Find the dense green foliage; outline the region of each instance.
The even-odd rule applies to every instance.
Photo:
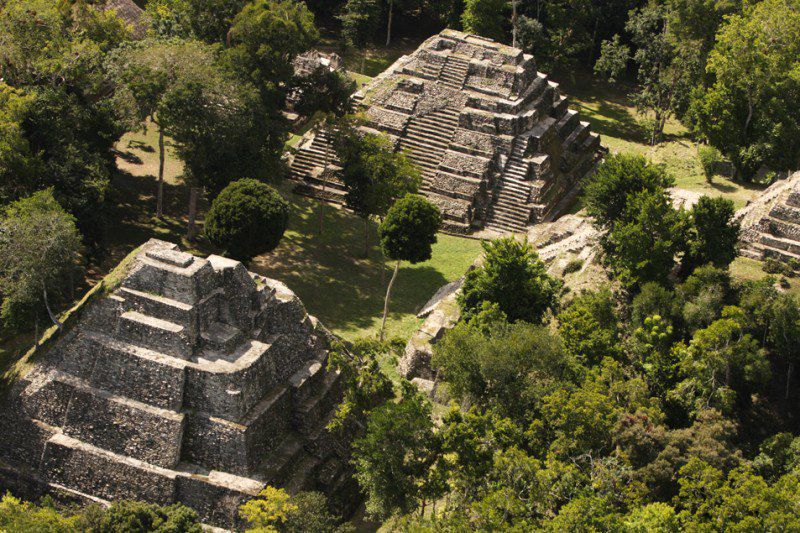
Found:
[[[272,187],[253,179],[242,179],[232,183],[222,190],[212,203],[205,220],[205,234],[210,241],[224,250],[230,257],[243,261],[247,261],[254,257],[271,251],[277,247],[286,229],[289,215],[289,205]]]
[[[708,59],[707,74],[712,83],[697,95],[693,103],[691,114],[697,130],[728,157],[742,178],[750,179],[763,163],[778,169],[795,169],[800,158],[800,113],[798,104],[800,94],[800,4],[795,0],[766,0],[747,6],[743,13],[731,16],[720,29]]]
[[[124,501],[113,503],[107,510],[93,505],[78,512],[69,510],[62,511],[58,509],[47,499],[39,505],[23,502],[9,495],[5,495],[0,502],[0,527],[5,531],[44,531],[54,533],[70,533],[76,531],[84,531],[88,533],[110,533],[122,531],[144,533],[198,533],[202,531],[196,512],[180,504],[164,507],[138,502]]]
[[[458,300],[463,314],[468,319],[481,310],[483,302],[495,303],[510,321],[522,320],[534,323],[541,321],[546,311],[556,305],[561,286],[561,282],[552,278],[547,274],[546,268],[530,244],[510,237],[483,243],[485,257],[483,265],[468,272]]]
[[[328,510],[327,501],[323,494],[315,492],[300,492],[291,496],[283,490],[269,486],[260,492],[259,496],[247,502],[240,507],[239,513],[247,522],[249,527],[246,531],[257,532],[302,533],[311,531],[323,533],[344,532],[350,530],[344,526],[337,526],[338,518],[333,516]]]
[[[125,130],[128,109],[119,99],[113,84],[109,84],[105,55],[127,38],[127,29],[118,19],[85,2],[53,2],[46,0],[11,0],[0,5],[0,96],[0,116],[4,125],[0,130],[0,172],[4,177],[0,186],[0,199],[13,200],[51,186],[59,203],[78,219],[79,227],[93,241],[99,240],[102,224],[102,207],[109,184],[112,165],[111,148]]]
[[[505,29],[507,17],[506,10],[508,3],[504,0],[466,0],[464,11],[462,15],[462,24],[464,31],[476,34],[493,39],[502,41],[505,35]]]
[[[644,192],[656,192],[672,185],[673,181],[667,174],[664,168],[653,164],[644,157],[625,154],[612,154],[604,160],[595,173],[588,178],[584,185],[584,196],[589,214],[604,228],[609,228],[616,222],[624,217],[626,208],[632,196]]]
[[[398,199],[410,194],[416,193],[421,183],[421,175],[411,159],[401,152],[395,152],[388,138],[381,134],[360,131],[351,120],[346,119],[338,121],[334,144],[335,149],[343,167],[342,180],[346,190],[345,199],[346,205],[365,221],[364,256],[368,253],[368,235],[367,222],[372,217],[385,217],[390,208]]]
[[[703,197],[688,211],[675,208],[666,187],[672,186],[672,180],[662,167],[654,165],[642,156],[612,155],[600,164],[596,173],[587,180],[585,195],[588,211],[594,218],[595,225],[605,232],[602,239],[607,262],[620,280],[629,287],[641,286],[649,282],[666,283],[670,275],[680,269],[687,275],[700,265],[709,263],[726,268],[735,258],[740,226],[734,219],[733,203],[727,199]]]
[[[51,306],[52,298],[66,294],[74,275],[79,273],[79,256],[82,246],[74,217],[65,212],[55,200],[51,190],[44,190],[6,206],[0,213],[0,294],[2,298],[0,317],[3,327],[15,331],[23,330],[32,321],[38,322],[38,317],[46,311],[57,325]]]
[[[379,228],[379,236],[381,248],[385,257],[397,261],[407,261],[413,264],[430,259],[432,253],[431,246],[437,242],[437,233],[441,225],[441,214],[438,208],[421,196],[409,194],[399,199],[388,211]]]

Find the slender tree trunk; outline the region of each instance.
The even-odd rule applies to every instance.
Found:
[[[326,187],[326,180],[327,172],[329,161],[329,153],[326,147],[325,152],[324,166],[322,175],[322,185],[323,199],[321,199],[319,209],[319,220],[318,235],[321,236],[323,232],[324,218],[324,195]],[[321,130],[321,126],[317,132],[317,136]]]
[[[387,33],[386,46],[388,47],[391,42],[392,27],[393,13],[393,8],[394,0],[389,0],[388,11],[388,18]]]
[[[199,192],[198,187],[190,186],[189,195],[189,200],[188,223],[186,238],[192,243],[196,238],[196,227],[197,205]]]
[[[365,74],[365,69],[367,54],[367,47],[365,46],[362,57],[361,74]]]
[[[512,0],[512,45],[515,49],[517,46],[517,0]]]
[[[50,307],[46,285],[43,283],[42,285],[43,295],[45,306],[49,316],[52,321],[60,332],[62,328],[62,324],[60,323]]]
[[[164,180],[165,153],[164,140],[164,136],[163,129],[157,123],[159,131],[159,138],[158,142],[159,154],[158,182],[157,197],[157,216],[160,220],[164,218],[163,211]]]
[[[363,255],[365,258],[369,257],[369,217],[364,217],[364,244]]]
[[[385,331],[385,325],[388,313],[388,308],[392,289],[398,273],[400,264],[400,260],[397,260],[395,267],[386,292],[383,314],[381,327],[380,334],[380,339],[381,343],[384,339]]]
[[[790,362],[788,362],[787,371],[786,383],[785,394],[785,400],[789,400],[791,379],[793,368],[793,364]]]

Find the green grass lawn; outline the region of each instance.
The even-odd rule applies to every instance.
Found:
[[[345,211],[305,198],[286,193],[285,197],[291,201],[292,211],[289,230],[280,245],[274,252],[255,259],[249,266],[255,272],[284,281],[303,301],[311,313],[317,315],[326,326],[347,339],[375,335],[379,329],[386,284],[390,277],[393,264],[385,264],[385,281],[381,283],[382,258],[377,245],[376,224],[370,223],[371,250],[368,259],[363,257],[364,224],[362,220]],[[391,300],[387,329],[389,337],[408,338],[421,322],[415,315],[440,286],[461,276],[481,252],[480,241],[440,234],[430,261],[414,265],[402,262]],[[324,213],[323,234],[318,236],[320,208]]]
[[[650,146],[648,132],[628,95],[632,88],[623,84],[611,85],[597,78],[579,72],[564,79],[556,78],[570,99],[570,107],[579,111],[582,119],[591,123],[592,130],[601,135],[602,144],[614,152],[624,152],[641,154],[658,163],[663,163],[674,177],[677,187],[713,196],[722,196],[732,200],[738,210],[759,193],[764,187],[734,181],[722,176],[715,176],[710,185],[706,180],[699,161],[696,143],[692,141],[686,128],[675,119],[669,120],[665,128],[665,141],[656,146]]]

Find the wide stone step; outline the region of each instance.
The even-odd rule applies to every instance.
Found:
[[[136,290],[131,288],[121,287],[118,292],[118,295],[125,299],[126,305],[125,306],[126,310],[141,312],[143,314],[161,317],[166,320],[188,327],[193,326],[196,317],[194,313],[194,306],[189,304],[161,296]]]
[[[121,315],[118,324],[118,333],[122,338],[140,346],[159,352],[184,359],[190,358],[194,351],[194,339],[190,338],[187,330],[184,326],[134,311],[127,311]]]
[[[571,110],[568,109],[565,113],[559,120],[556,126],[559,136],[562,141],[566,139],[573,130],[579,121],[579,117],[577,111]]]
[[[140,500],[162,505],[174,504],[176,493],[176,472],[162,468],[125,456],[106,451],[64,434],[56,434],[47,441],[41,463],[41,474],[52,483],[56,483],[78,491],[111,501],[124,500]]]
[[[570,150],[575,151],[579,151],[583,143],[588,137],[590,131],[589,122],[579,122],[578,126],[573,130],[564,142],[564,146]]]
[[[785,204],[777,203],[770,211],[769,216],[773,218],[791,223],[800,225],[800,208]]]
[[[766,234],[762,234],[759,240],[760,243],[771,248],[778,249],[796,256],[800,256],[800,243],[792,239],[778,237]]]
[[[266,483],[275,486],[283,485],[293,470],[299,459],[304,456],[303,439],[289,431],[281,444],[272,452],[264,463],[259,467],[257,477]]]
[[[311,359],[304,364],[293,376],[289,378],[289,382],[292,388],[292,397],[294,402],[298,403],[306,399],[313,394],[316,389],[322,384],[326,375],[326,371],[324,362],[317,359]]]
[[[526,223],[530,216],[530,208],[524,211],[519,211],[507,209],[502,206],[493,206],[490,218],[494,219],[505,220],[521,223]]]
[[[769,246],[762,243],[761,247],[763,250],[763,256],[765,259],[768,258],[776,259],[787,263],[791,260],[800,261],[800,255],[793,253],[789,251]]]
[[[447,130],[443,131],[438,131],[427,129],[409,129],[407,133],[407,137],[428,141],[435,146],[445,147],[447,146],[452,135],[452,131]]]
[[[334,407],[341,397],[341,375],[337,372],[328,372],[321,383],[314,392],[302,401],[295,405],[294,412],[294,426],[300,434],[307,435],[315,430],[321,421]]]
[[[179,463],[184,425],[184,416],[176,412],[155,407],[97,389],[82,381],[62,373],[57,379],[72,390],[63,428],[64,433],[74,438],[111,452],[131,457],[163,468],[173,468]]]
[[[187,361],[117,340],[103,333],[87,331],[76,336],[75,343],[68,349],[63,351],[59,368],[87,382],[93,387],[160,408],[176,411],[182,408],[186,362]]]
[[[765,233],[770,233],[776,237],[787,238],[795,241],[800,242],[800,224],[796,224],[794,223],[772,218],[768,218],[766,223],[762,226]]]

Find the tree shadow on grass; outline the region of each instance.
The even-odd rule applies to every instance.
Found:
[[[104,254],[101,261],[100,270],[106,273],[135,248],[152,238],[156,238],[179,244],[182,248],[203,253],[213,253],[213,248],[201,238],[191,245],[184,240],[186,229],[186,214],[188,210],[188,187],[164,182],[164,219],[156,218],[157,179],[153,176],[138,176],[119,170],[112,178],[106,214],[107,222],[103,243]],[[206,202],[201,199],[199,206],[199,222],[202,223],[202,215],[206,208]]]
[[[292,208],[288,231],[279,247],[271,253],[260,256],[250,262],[249,268],[255,272],[285,282],[302,300],[310,313],[321,319],[325,325],[340,332],[374,328],[382,312],[384,295],[393,265],[385,264],[377,242],[377,224],[369,222],[370,248],[368,258],[363,258],[363,220],[332,206],[290,194],[284,196],[290,201]],[[397,318],[403,315],[414,314],[437,289],[448,281],[440,271],[428,264],[410,265],[403,263],[400,268],[390,306],[391,316]],[[320,208],[324,213],[324,227],[322,235],[317,234]],[[382,267],[386,272],[382,283],[381,272]]]

